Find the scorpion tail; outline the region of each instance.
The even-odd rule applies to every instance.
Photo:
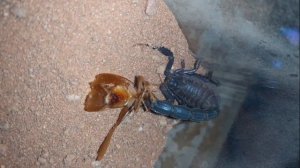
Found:
[[[172,103],[165,101],[155,101],[157,102],[153,102],[150,106],[150,109],[154,112],[158,114],[170,117],[177,119],[188,121],[199,122],[203,121],[207,121],[213,119],[217,117],[219,113],[219,111],[220,110],[216,109],[209,111],[203,111],[203,109],[195,108],[193,109],[186,106],[180,105],[173,105]]]
[[[217,117],[219,113],[219,111],[220,110],[216,109],[209,111],[205,111],[205,112],[197,110],[198,109],[195,109],[191,110],[195,112],[192,112],[192,116],[190,120],[190,121],[197,122],[206,121],[211,120]]]

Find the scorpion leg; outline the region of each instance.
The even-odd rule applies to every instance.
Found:
[[[190,108],[186,106],[182,105],[175,105],[171,103],[166,101],[162,101],[158,100],[159,101],[153,102],[151,103],[150,108],[152,111],[158,114],[170,117],[177,119],[188,121],[199,122],[203,121],[207,121],[213,119],[217,117],[219,113],[219,111],[216,107],[216,109],[212,109],[209,111],[198,108]]]
[[[200,59],[197,59],[194,65],[194,68],[190,70],[185,70],[185,72],[183,73],[191,74],[195,73],[200,67],[201,63]]]
[[[181,72],[183,71],[183,73],[188,74],[192,74],[196,72],[200,67],[201,63],[200,59],[197,59],[194,65],[194,68],[189,70],[182,70],[184,69],[185,65],[185,63],[183,59],[181,62],[181,66],[182,68],[175,71],[175,73],[177,72]],[[207,79],[208,79],[208,81],[216,85],[217,86],[221,85],[219,84],[221,83],[217,80],[213,79],[213,71],[209,71],[204,77]],[[203,76],[203,75],[198,74],[201,76]]]
[[[206,76],[206,77],[209,81],[217,86],[221,85],[220,84],[220,82],[218,80],[214,79],[213,78],[213,71],[209,71]]]
[[[176,73],[182,71],[184,72],[182,73],[188,74],[192,74],[196,72],[200,67],[201,63],[200,59],[197,59],[194,65],[194,68],[189,70],[183,70],[185,66],[185,63],[183,59],[181,62],[181,67],[183,68],[180,69],[178,69],[174,72]]]

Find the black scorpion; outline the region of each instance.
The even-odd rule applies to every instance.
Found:
[[[152,112],[177,119],[188,121],[198,122],[203,121],[207,121],[213,119],[217,117],[219,113],[219,101],[214,91],[210,86],[212,84],[218,85],[218,82],[212,80],[212,73],[208,73],[206,76],[196,73],[200,66],[200,61],[198,58],[196,61],[193,69],[185,70],[185,64],[183,59],[181,63],[181,68],[171,72],[171,69],[174,62],[174,57],[172,52],[168,48],[162,47],[153,47],[147,44],[143,44],[157,50],[164,55],[168,57],[168,62],[166,68],[164,72],[165,77],[164,82],[160,85],[160,89],[166,99],[167,100],[158,100],[148,103],[148,107]],[[176,99],[178,105],[174,105]]]

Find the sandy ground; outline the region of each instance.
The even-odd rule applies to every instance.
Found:
[[[95,75],[104,72],[115,73],[131,79],[136,75],[142,75],[152,83],[159,83],[157,72],[162,72],[165,66],[166,60],[159,52],[143,47],[132,47],[137,43],[147,43],[155,45],[162,45],[172,49],[177,58],[175,66],[179,65],[180,59],[185,58],[189,67],[194,59],[189,54],[187,43],[175,19],[162,0],[157,0],[156,9],[149,15],[145,14],[147,0],[107,1],[90,0],[86,1],[63,1],[59,0],[47,1],[20,1],[14,0],[10,1],[0,0],[0,88],[0,168],[14,167],[99,167],[99,163],[94,161],[97,149],[117,117],[119,110],[108,110],[98,113],[88,113],[83,110],[83,104],[89,89],[88,83],[92,81]],[[127,118],[116,131],[106,157],[100,162],[101,167],[152,167],[164,147],[166,134],[172,125],[172,120],[146,112],[140,112]]]

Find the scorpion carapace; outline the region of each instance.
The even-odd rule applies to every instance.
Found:
[[[102,111],[108,108],[122,108],[118,118],[114,125],[111,128],[98,150],[98,155],[96,160],[101,160],[104,156],[110,143],[112,137],[114,132],[117,127],[122,121],[126,115],[132,111],[137,111],[141,107],[147,108],[144,102],[145,99],[149,99],[148,101],[155,98],[150,90],[150,86],[149,82],[145,81],[142,76],[136,76],[134,83],[127,79],[121,76],[113,74],[107,73],[103,73],[96,76],[94,81],[90,83],[91,90],[87,96],[85,101],[85,105],[84,109],[89,112]]]
[[[166,99],[167,100],[156,100],[147,103],[149,109],[155,113],[167,116],[178,119],[197,122],[210,120],[216,118],[219,113],[219,105],[218,98],[211,85],[212,84],[218,84],[218,82],[212,80],[212,72],[207,75],[203,75],[196,73],[200,66],[200,61],[198,58],[196,61],[193,69],[185,70],[185,64],[183,60],[181,63],[181,68],[173,71],[171,71],[174,61],[174,57],[172,51],[165,47],[153,47],[147,44],[137,44],[147,46],[158,51],[168,58],[168,62],[166,68],[164,72],[165,78],[163,82],[160,86],[160,89]],[[175,100],[178,103],[175,106]]]

